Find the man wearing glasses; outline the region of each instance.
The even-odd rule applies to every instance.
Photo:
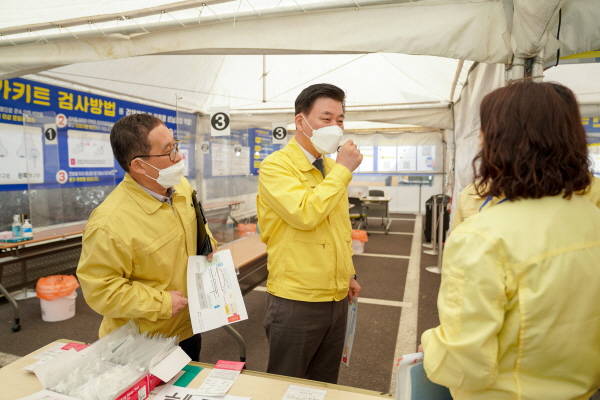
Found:
[[[193,335],[187,305],[187,256],[199,254],[210,256],[216,245],[195,198],[195,192],[184,175],[184,162],[172,133],[160,120],[148,114],[134,114],[122,118],[113,126],[110,136],[114,156],[126,173],[124,179],[91,214],[85,229],[81,256],[77,272],[84,296],[89,306],[104,317],[98,333],[101,337],[131,320],[135,322],[140,331],[178,337],[181,346],[192,359],[198,361],[201,344],[200,335]]]

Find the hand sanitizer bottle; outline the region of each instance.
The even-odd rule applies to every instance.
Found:
[[[22,226],[22,231],[23,237],[27,239],[31,239],[33,238],[32,225],[29,220],[30,219],[26,218]]]
[[[20,216],[16,213],[13,217],[12,230],[12,234],[13,238],[21,238],[22,236],[22,226],[20,220]]]

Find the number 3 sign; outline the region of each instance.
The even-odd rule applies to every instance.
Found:
[[[230,136],[230,120],[229,109],[220,108],[218,109],[212,109],[210,118],[211,130],[211,136]]]
[[[288,133],[287,130],[285,126],[281,124],[273,124],[272,129],[272,140],[274,144],[283,144],[287,143],[287,137]]]

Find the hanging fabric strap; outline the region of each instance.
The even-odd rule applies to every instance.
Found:
[[[192,200],[193,206],[195,210],[196,215],[197,231],[197,255],[201,255],[205,256],[213,252],[211,241],[206,229],[207,220],[205,216],[201,205],[197,199],[197,192],[194,190],[192,193]]]

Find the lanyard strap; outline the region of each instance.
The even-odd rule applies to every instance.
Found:
[[[479,211],[480,211],[494,198],[491,196],[487,196],[485,200],[481,206],[480,205]],[[505,198],[501,200],[496,204],[500,204],[508,200],[509,199]]]

